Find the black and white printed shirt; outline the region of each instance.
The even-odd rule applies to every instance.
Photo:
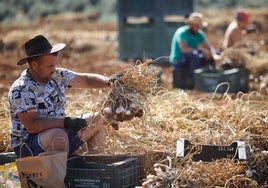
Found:
[[[75,79],[75,75],[72,71],[62,68],[57,68],[52,78],[48,83],[44,84],[40,84],[33,80],[27,72],[27,70],[24,70],[21,75],[12,85],[9,92],[8,97],[10,108],[11,127],[10,130],[10,139],[11,147],[14,148],[22,144],[23,141],[27,138],[30,133],[25,129],[23,125],[18,118],[17,114],[23,112],[37,112],[40,119],[65,118],[65,109],[66,99],[64,91],[66,87],[71,87]]]

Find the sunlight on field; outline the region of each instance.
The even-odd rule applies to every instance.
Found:
[[[246,174],[247,167],[257,168],[257,176],[261,178],[267,177],[268,156],[263,156],[259,153],[268,150],[268,91],[267,87],[268,81],[268,42],[267,7],[259,10],[249,10],[254,21],[262,27],[255,32],[248,34],[247,42],[251,44],[256,54],[243,60],[250,72],[250,82],[251,90],[246,93],[228,94],[210,93],[204,93],[196,91],[185,91],[168,87],[161,88],[157,93],[151,94],[143,105],[145,115],[141,118],[136,118],[119,124],[119,130],[115,130],[109,125],[107,132],[106,152],[111,154],[120,153],[146,153],[146,165],[147,175],[152,174],[146,181],[160,182],[166,185],[173,183],[178,186],[199,186],[240,187],[246,184],[250,187],[258,187],[257,182]],[[7,100],[7,93],[10,85],[27,66],[18,67],[14,64],[20,57],[24,56],[21,47],[24,41],[37,34],[44,33],[54,42],[67,42],[67,48],[62,54],[60,66],[83,72],[94,72],[107,75],[111,75],[132,66],[131,62],[123,62],[118,60],[116,24],[106,24],[93,22],[87,23],[76,18],[73,23],[63,21],[65,17],[57,17],[55,26],[50,16],[47,20],[42,20],[31,25],[23,26],[16,25],[10,26],[1,26],[0,38],[4,45],[0,60],[1,64],[0,71],[1,84],[0,90],[2,94],[0,102],[0,123],[1,129],[0,138],[0,148],[1,152],[11,151],[9,144],[9,112]],[[183,161],[178,161],[175,156],[176,148],[176,142],[178,138],[185,138],[196,144],[205,144],[228,145],[235,141],[245,141],[250,148],[250,155],[256,154],[254,164],[226,159],[214,161],[210,163],[193,162],[188,155]],[[107,90],[98,90],[89,89],[83,90],[68,91],[66,111],[69,116],[79,116],[95,109],[100,102],[107,98]],[[212,44],[216,47],[220,47],[222,33],[217,30],[227,25],[231,19],[230,10],[225,10],[222,15],[227,16],[215,16],[216,12],[210,11],[204,12],[206,19],[211,21],[207,31],[207,35]],[[76,152],[80,154],[85,153],[85,148]],[[245,58],[237,54],[233,57],[240,59]],[[170,79],[170,74],[162,76]]]

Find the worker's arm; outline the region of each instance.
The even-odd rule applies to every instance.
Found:
[[[37,133],[53,128],[64,128],[64,119],[39,119],[37,113],[38,112],[22,112],[17,114],[19,119],[27,130],[28,132],[33,133]]]
[[[200,50],[201,50],[204,55],[206,59],[211,59],[213,55],[211,47],[208,43],[209,42],[206,41],[202,42],[198,48]]]
[[[22,112],[17,114],[19,119],[27,130],[29,132],[34,134],[35,133],[43,132],[43,131],[54,128],[58,128],[75,129],[81,129],[87,126],[87,120],[80,118],[75,118],[67,117],[60,119],[61,118],[46,119],[42,119],[38,118],[38,113],[36,112]]]
[[[72,87],[77,88],[103,88],[108,87],[108,83],[109,79],[108,77],[97,74],[91,73],[75,73],[76,75],[75,81],[74,82],[72,86]]]
[[[183,54],[184,53],[185,54],[190,53],[195,49],[193,48],[188,46],[187,42],[185,41],[180,41],[179,44],[179,46]]]

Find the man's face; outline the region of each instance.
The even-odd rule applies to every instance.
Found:
[[[189,23],[190,28],[190,32],[193,34],[197,34],[199,29],[200,29],[200,25],[196,23]]]
[[[248,25],[249,24],[243,21],[241,21],[240,24],[240,28],[245,29]]]
[[[47,54],[49,55],[44,55],[38,58],[37,63],[34,70],[37,77],[37,81],[41,82],[42,83],[46,83],[51,80],[52,77],[55,71],[58,59],[56,54]]]

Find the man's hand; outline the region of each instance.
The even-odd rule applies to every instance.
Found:
[[[81,118],[77,118],[65,117],[64,122],[64,127],[67,129],[75,129],[79,130],[87,126],[87,122],[86,120]]]
[[[115,82],[115,81],[120,79],[124,74],[122,73],[117,73],[113,75],[109,78],[108,83],[109,86],[110,84]]]

